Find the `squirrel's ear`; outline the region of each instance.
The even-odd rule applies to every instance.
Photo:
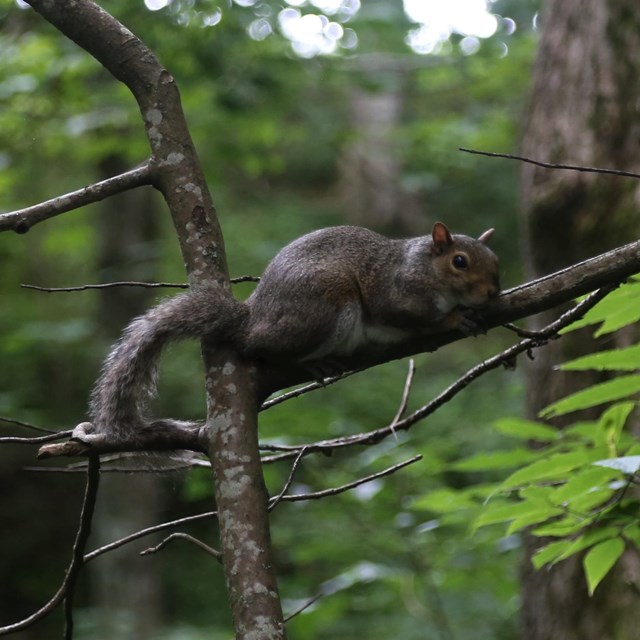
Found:
[[[491,228],[482,233],[478,238],[478,241],[487,245],[494,233],[494,230],[495,229]]]
[[[445,247],[451,245],[453,242],[452,236],[447,228],[444,224],[440,222],[436,222],[433,227],[432,233],[432,237],[435,247]]]

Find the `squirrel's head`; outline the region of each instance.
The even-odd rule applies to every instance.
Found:
[[[481,234],[477,239],[458,234],[452,235],[443,223],[435,222],[432,232],[434,263],[439,274],[440,282],[445,283],[449,299],[459,305],[467,307],[480,306],[500,293],[499,271],[499,260],[487,245],[494,231],[490,229]]]

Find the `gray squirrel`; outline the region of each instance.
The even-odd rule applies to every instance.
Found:
[[[199,286],[163,302],[132,321],[109,354],[90,398],[90,422],[81,423],[74,429],[73,438],[89,445],[119,442],[134,442],[139,429],[190,424],[169,420],[148,421],[145,403],[154,391],[155,366],[163,347],[169,342],[185,338],[206,337],[214,343],[229,346],[249,360],[278,366],[297,365],[306,368],[315,379],[344,368],[343,360],[369,346],[398,343],[415,335],[458,329],[467,334],[477,332],[477,324],[469,310],[484,304],[500,292],[498,259],[487,245],[494,229],[484,232],[478,239],[451,233],[443,223],[435,222],[431,235],[401,240],[391,239],[359,226],[339,226],[314,231],[288,244],[271,260],[252,295],[243,303],[208,286]]]

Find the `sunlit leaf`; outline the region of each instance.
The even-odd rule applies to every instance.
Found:
[[[558,416],[628,397],[640,391],[640,375],[627,375],[594,385],[570,395],[548,406],[539,413],[542,418],[549,418]]]
[[[592,493],[599,489],[608,489],[607,485],[612,480],[620,477],[618,473],[612,469],[596,468],[588,466],[574,474],[572,474],[566,483],[554,490],[553,495],[549,498],[554,504],[561,505],[567,505],[577,498],[587,494]]]
[[[592,309],[586,313],[583,318],[560,332],[567,333],[593,324],[604,323],[596,332],[596,336],[619,329],[640,319],[640,305],[638,305],[640,283],[634,279],[610,294]]]
[[[532,557],[532,562],[535,568],[538,569],[545,565],[554,563],[571,545],[573,541],[567,540],[560,540],[549,543],[537,550]]]
[[[615,404],[604,411],[600,418],[598,425],[601,431],[604,433],[606,444],[612,455],[615,455],[623,428],[629,416],[636,406],[636,403],[629,401]]]
[[[566,517],[548,524],[545,524],[531,531],[535,536],[542,537],[565,537],[573,535],[579,532],[592,523],[595,516],[580,517],[575,515],[570,515]]]
[[[596,370],[600,371],[609,370],[635,370],[639,368],[640,358],[640,344],[636,344],[629,347],[593,353],[562,364],[560,368],[564,370]]]
[[[561,514],[562,510],[545,503],[534,503],[527,501],[520,502],[489,504],[476,519],[473,525],[474,530],[486,525],[512,521],[517,519],[524,518],[530,519],[530,523],[543,522],[550,518]]]
[[[508,478],[504,480],[500,487],[501,489],[512,488],[524,485],[541,480],[560,479],[564,479],[571,470],[589,463],[588,457],[584,451],[573,451],[568,453],[556,454],[535,462],[511,474]]]
[[[589,594],[592,595],[599,584],[623,553],[625,548],[624,541],[619,536],[596,544],[585,556],[583,560],[583,564],[587,580]]]
[[[483,453],[479,453],[463,460],[453,463],[449,468],[459,471],[478,471],[506,469],[521,465],[537,457],[536,452],[530,449],[520,448],[503,451],[499,451]]]

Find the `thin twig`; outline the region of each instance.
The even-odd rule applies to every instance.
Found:
[[[120,287],[162,288],[170,288],[189,289],[188,283],[156,282],[151,283],[138,281],[117,281],[108,283],[90,284],[68,287],[45,287],[28,284],[20,284],[21,288],[33,290],[48,293],[71,292],[100,289],[106,289]],[[260,277],[245,275],[233,278],[229,281],[233,284],[248,282],[259,282]]]
[[[97,557],[129,543],[152,534],[162,531],[205,519],[217,517],[217,511],[211,511],[166,522],[140,530],[96,549],[84,556],[84,563],[89,562]],[[336,495],[378,478],[386,476],[420,460],[422,456],[418,455],[412,458],[381,471],[347,484],[335,488],[309,493],[278,496],[270,499],[270,505],[276,502],[294,502],[306,500],[319,499],[332,495]]]
[[[87,482],[81,515],[80,523],[73,549],[72,562],[67,572],[66,580],[67,584],[64,602],[65,616],[65,640],[71,640],[73,636],[73,602],[78,576],[84,564],[84,555],[91,529],[96,502],[100,479],[100,460],[98,455],[91,455],[88,460],[87,477]]]
[[[409,358],[409,365],[402,396],[400,404],[396,413],[390,425],[393,430],[395,424],[397,424],[406,411],[409,397],[415,373],[415,362],[413,358]]]
[[[97,557],[134,541],[152,534],[189,523],[212,518],[217,516],[217,511],[211,511],[185,517],[156,525],[140,530],[96,549],[88,553],[84,557],[84,563],[89,562]]]
[[[71,609],[73,594],[79,572],[85,562],[84,551],[90,531],[96,500],[99,483],[99,456],[90,456],[87,479],[79,526],[73,548],[72,558],[61,585],[53,597],[40,609],[21,621],[0,628],[0,635],[5,635],[26,629],[45,617],[54,610],[65,599],[65,613],[66,623],[65,638],[70,640],[72,631]]]
[[[299,453],[294,462],[292,466],[288,477],[280,493],[271,500],[268,508],[271,512],[283,498],[287,492],[291,485],[299,464],[303,457],[305,452],[305,448],[302,448]]]
[[[10,424],[41,432],[52,434],[58,433],[56,430],[43,427],[22,421],[11,418],[4,417],[0,416],[0,422],[4,422]]]
[[[193,544],[213,557],[220,563],[222,560],[222,554],[202,541],[188,534],[178,532],[169,535],[157,545],[146,549],[140,552],[140,556],[148,555],[157,553],[169,543],[175,540],[184,540]]]
[[[537,332],[521,328],[516,325],[512,323],[506,323],[502,326],[509,330],[514,332],[518,337],[523,338],[536,338]]]
[[[264,411],[284,402],[310,392],[321,389],[361,372],[366,369],[355,369],[338,375],[325,378],[322,382],[313,382],[284,393],[264,402],[259,411]]]
[[[416,456],[381,471],[337,487],[309,493],[293,494],[285,495],[280,498],[281,501],[294,502],[309,500],[315,500],[340,494],[361,485],[382,477],[390,475],[401,469],[422,459],[423,455],[416,455]]]
[[[42,221],[83,206],[100,201],[112,195],[145,185],[150,185],[152,181],[152,172],[150,163],[146,162],[145,164],[116,176],[90,185],[83,188],[32,206],[11,212],[0,214],[0,231],[13,230],[18,233],[25,233],[36,224]]]
[[[632,172],[620,170],[598,168],[547,162],[537,161],[530,158],[512,154],[489,152],[469,149],[460,147],[459,151],[472,154],[490,157],[502,158],[516,160],[538,166],[543,168],[569,170],[573,171],[615,175],[627,177],[640,178],[640,174]]]
[[[0,437],[0,444],[25,444],[29,445],[46,443],[71,437],[72,433],[72,430],[63,431],[57,432],[44,436],[30,438],[17,436],[10,436]]]
[[[320,592],[307,601],[304,605],[295,610],[284,618],[284,623],[288,622],[295,617],[303,612],[322,598],[327,596],[327,594]]]
[[[106,289],[125,286],[130,287],[157,288],[176,288],[187,289],[189,285],[184,283],[177,283],[163,282],[151,283],[135,281],[120,281],[111,283],[95,284],[87,284],[79,286],[65,287],[45,287],[27,284],[21,284],[20,287],[26,289],[49,293],[69,292],[73,292],[98,289]]]

